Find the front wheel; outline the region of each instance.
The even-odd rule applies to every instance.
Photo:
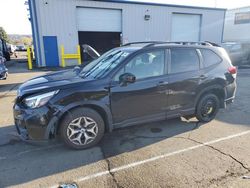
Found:
[[[203,98],[200,99],[196,108],[196,118],[201,122],[209,122],[214,119],[217,113],[218,113],[219,107],[219,100],[217,96],[213,94],[208,94],[201,97]]]
[[[76,149],[83,149],[91,147],[95,145],[100,141],[104,134],[104,122],[101,116],[95,111],[89,108],[77,108],[76,110],[70,111],[62,121],[60,127],[60,135],[65,144],[71,148]]]
[[[6,71],[4,78],[2,79],[6,80],[8,76],[8,73]]]

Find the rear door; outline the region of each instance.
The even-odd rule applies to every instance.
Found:
[[[112,84],[111,91],[111,106],[113,118],[116,127],[124,126],[139,123],[145,122],[153,120],[160,120],[166,118],[167,94],[167,90],[168,78],[166,72],[166,52],[164,48],[159,50],[148,51],[137,55],[128,62],[116,75]],[[119,83],[119,76],[125,73],[131,73],[137,77],[135,83],[129,84],[125,86],[120,84]]]
[[[198,87],[202,78],[200,68],[200,57],[197,50],[193,48],[171,48],[170,51],[168,73],[169,71],[168,100],[168,104],[167,117],[171,117],[188,114],[195,109],[194,102]]]

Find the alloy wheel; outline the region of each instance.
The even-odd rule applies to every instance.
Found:
[[[94,141],[96,137],[98,132],[98,128],[97,124],[92,118],[83,116],[85,117],[81,117],[77,118],[70,122],[67,128],[67,136],[70,141],[71,142],[77,145],[81,145],[82,146],[90,143]]]

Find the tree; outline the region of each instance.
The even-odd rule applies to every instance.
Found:
[[[7,34],[3,27],[0,27],[0,38],[1,38],[7,42],[9,42],[9,39]]]
[[[28,45],[32,45],[32,38],[30,37],[23,37],[22,36],[21,41],[25,46]]]

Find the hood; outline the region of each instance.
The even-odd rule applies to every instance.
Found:
[[[89,80],[91,79],[84,79],[78,76],[73,70],[74,69],[69,69],[71,70],[60,71],[33,78],[34,79],[29,80],[24,83],[19,87],[17,95],[20,96],[33,93],[44,92],[70,87],[81,82],[91,81]]]

